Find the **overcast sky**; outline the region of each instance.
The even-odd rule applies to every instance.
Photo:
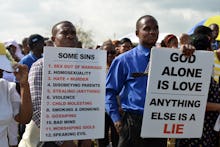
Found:
[[[41,34],[46,37],[50,37],[51,27],[56,23],[63,20],[68,20],[76,24],[80,24],[86,30],[91,30],[93,33],[94,42],[99,43],[109,39],[116,39],[135,31],[135,24],[137,19],[141,16],[147,14],[153,15],[158,20],[160,32],[171,32],[177,35],[183,32],[188,32],[194,25],[202,20],[211,16],[220,15],[220,0],[79,0],[9,0],[5,1],[1,0],[0,11],[1,11],[0,16],[1,20],[0,27],[1,29],[0,34],[0,41],[5,41],[10,39],[14,39],[20,42],[23,38],[35,33]]]

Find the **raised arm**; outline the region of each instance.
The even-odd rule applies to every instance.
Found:
[[[22,124],[26,124],[29,123],[32,117],[33,110],[32,109],[32,105],[30,91],[28,80],[28,67],[26,65],[16,64],[15,67],[18,71],[17,71],[14,73],[20,84],[20,88],[21,100],[20,110],[18,114],[15,116],[15,120],[20,123]]]

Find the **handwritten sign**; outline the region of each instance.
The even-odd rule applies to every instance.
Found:
[[[144,114],[142,127],[141,136],[145,138],[155,137],[164,138],[197,138],[201,137],[203,128],[204,117],[206,106],[210,82],[214,60],[213,53],[206,51],[197,51],[191,56],[187,58],[182,54],[180,50],[175,49],[159,48],[153,48],[151,52],[151,56],[147,94],[145,104]]]
[[[104,114],[105,110],[104,106],[105,88],[106,62],[106,51],[85,49],[69,48],[45,47],[44,52],[43,84],[41,115],[40,138],[41,141],[70,140],[83,139],[104,138]]]

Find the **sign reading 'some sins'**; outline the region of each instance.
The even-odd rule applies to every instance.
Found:
[[[100,138],[104,138],[104,113],[105,111],[104,106],[105,88],[106,66],[106,51],[85,49],[52,47],[46,47],[44,50],[43,86],[43,90],[41,112],[40,140],[45,141],[70,140]]]
[[[202,133],[205,112],[207,100],[210,81],[214,60],[213,53],[206,51],[197,51],[191,56],[187,58],[182,54],[180,50],[175,49],[159,48],[153,48],[151,52],[151,56],[148,81],[147,94],[146,98],[142,129],[141,136],[145,138],[146,137],[179,138],[197,138],[201,137]]]

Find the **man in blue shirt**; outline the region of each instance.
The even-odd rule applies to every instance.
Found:
[[[34,34],[30,35],[30,36],[28,40],[28,45],[30,49],[30,50],[29,54],[25,56],[21,59],[19,63],[22,64],[23,64],[27,65],[29,70],[30,70],[32,64],[38,60],[38,59],[42,57],[43,50],[44,44],[44,39],[41,35],[37,34]]]
[[[146,95],[146,91],[148,78],[147,74],[145,74],[148,69],[148,65],[150,57],[150,52],[152,47],[155,46],[159,33],[159,29],[157,21],[154,17],[149,15],[146,15],[139,18],[136,23],[136,34],[139,39],[139,43],[138,46],[122,54],[115,58],[111,65],[107,76],[106,87],[106,96],[105,100],[106,110],[109,115],[113,121],[116,128],[119,134],[119,142],[118,147],[146,147],[144,146],[152,147],[150,146],[167,147],[167,139],[157,138],[141,138],[140,136],[143,114]],[[182,47],[183,54],[187,56],[192,55],[195,49],[189,45],[187,45]],[[118,95],[120,96],[121,106],[123,110],[122,114],[119,113],[119,108],[116,97]]]
[[[19,62],[20,64],[24,64],[28,66],[28,71],[29,71],[33,63],[35,62],[42,57],[43,50],[44,44],[44,39],[41,35],[37,34],[34,34],[30,35],[27,42],[30,50],[29,54],[25,55]],[[19,136],[22,136],[25,130],[25,125],[19,124]],[[19,92],[20,90],[20,85],[18,83],[20,82],[16,80],[16,88]]]

